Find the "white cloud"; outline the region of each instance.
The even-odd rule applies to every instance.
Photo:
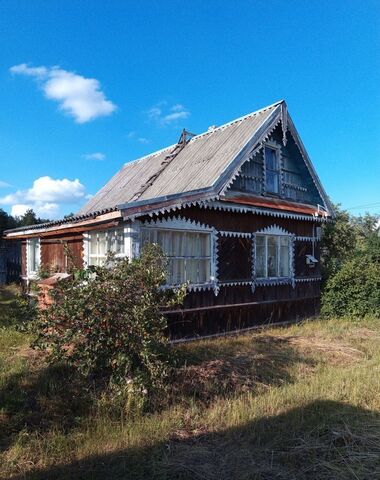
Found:
[[[72,180],[64,179],[59,179],[55,180],[48,176],[44,176],[35,180],[32,188],[28,190],[27,198],[33,201],[58,202],[70,203],[71,202],[83,198],[85,194],[85,187],[80,183],[79,179]]]
[[[13,66],[10,68],[10,72],[14,74],[21,74],[29,76],[42,78],[47,76],[48,74],[48,70],[47,68],[43,66],[39,67],[30,67],[26,64],[25,63]]]
[[[190,116],[190,112],[181,104],[176,104],[169,106],[167,102],[163,101],[157,104],[148,110],[147,113],[149,119],[161,125],[167,125],[175,123],[179,120],[185,120]]]
[[[152,141],[149,138],[138,136],[136,131],[130,131],[126,136],[128,139],[137,141],[138,143],[143,144],[148,144]]]
[[[34,181],[32,187],[26,190],[19,190],[0,198],[0,204],[7,205],[11,205],[11,213],[18,216],[23,214],[27,209],[33,209],[38,216],[49,218],[55,218],[59,215],[60,209],[60,204],[75,204],[84,200],[87,198],[85,188],[78,179],[73,180],[65,179],[54,179],[48,176],[38,178]]]
[[[4,181],[1,181],[0,179],[0,188],[6,188],[11,186],[10,184]]]
[[[99,152],[96,152],[92,153],[84,154],[82,157],[85,159],[90,160],[94,160],[101,161],[105,159],[106,157],[107,156],[103,153]]]
[[[49,203],[37,202],[33,204],[18,204],[12,205],[11,210],[11,216],[21,216],[25,214],[27,210],[33,209],[37,216],[41,218],[52,219],[59,217],[59,205],[55,203]]]
[[[59,103],[59,108],[74,118],[77,123],[85,123],[102,116],[107,116],[111,114],[116,110],[117,106],[105,97],[105,95],[101,90],[100,82],[96,79],[90,78],[86,78],[73,72],[67,71],[56,66],[49,68],[44,66],[36,67],[31,67],[26,64],[20,64],[10,68],[10,73],[24,75],[34,77],[41,83],[41,87],[44,92],[46,97]]]
[[[20,216],[24,215],[25,212],[33,207],[31,205],[21,204],[16,204],[12,206],[11,211],[11,215],[14,216]]]

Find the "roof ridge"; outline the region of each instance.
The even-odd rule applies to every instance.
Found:
[[[248,118],[252,117],[265,111],[275,107],[279,105],[285,101],[283,99],[272,104],[255,111],[251,112],[247,114],[237,118],[224,124],[214,128],[212,130],[208,130],[193,137],[190,141],[191,142],[206,135],[211,134],[217,131],[219,131],[232,125],[238,122],[244,121]]]
[[[284,100],[279,100],[279,101],[255,111],[249,113],[217,127],[209,131],[206,131],[194,136],[190,139],[189,143],[194,141],[205,136],[221,130],[230,126],[236,123],[261,113],[274,107],[284,102]],[[143,156],[136,159],[125,162],[123,166],[131,165],[132,163],[136,163],[140,161],[160,155],[166,151],[176,147],[178,143],[173,144]]]
[[[156,151],[143,156],[129,161],[125,162],[123,166],[131,165],[132,163],[136,163],[143,160],[148,159],[148,158],[157,156],[165,152],[166,151],[171,149],[178,145],[176,143],[160,149]]]

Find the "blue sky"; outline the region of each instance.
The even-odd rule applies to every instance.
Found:
[[[58,217],[76,210],[126,162],[175,142],[183,127],[198,134],[211,125],[218,125],[284,98],[303,141],[327,191],[334,202],[340,202],[353,213],[380,212],[380,57],[380,1],[374,1],[208,1],[74,1],[2,0],[0,22],[0,208],[19,213],[27,206],[32,206],[44,217]]]

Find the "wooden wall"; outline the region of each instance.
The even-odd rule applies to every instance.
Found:
[[[295,244],[295,277],[309,281],[283,285],[256,286],[252,291],[251,285],[221,286],[217,296],[212,289],[201,292],[189,292],[181,309],[173,308],[165,313],[168,319],[169,333],[172,338],[191,337],[197,335],[203,335],[244,328],[261,324],[295,320],[317,314],[319,310],[320,298],[320,280],[314,280],[320,276],[320,267],[311,268],[306,265],[306,254],[312,254],[312,241],[297,240]],[[191,207],[180,211],[181,217],[214,227],[220,231],[254,232],[276,224],[296,236],[313,237],[313,221],[286,219],[246,213],[227,212]],[[81,233],[41,237],[41,268],[49,267],[53,271],[65,271],[68,262],[64,247],[67,246],[77,267],[83,267],[83,238]],[[239,269],[232,263],[239,262],[245,265],[241,280],[250,279],[250,269],[253,261],[250,255],[250,239],[235,238],[235,244],[230,246],[231,242],[227,236],[227,240],[219,240],[227,245],[227,250],[221,249],[219,259],[223,264],[220,269],[222,278],[232,274],[239,281]],[[22,273],[26,274],[25,263],[26,241],[22,241]],[[317,241],[314,253],[319,260],[319,246]],[[163,218],[175,217],[173,214],[164,214]],[[228,259],[228,251],[232,252]]]
[[[285,321],[293,321],[318,314],[320,305],[320,269],[319,262],[313,269],[306,265],[306,254],[312,254],[312,242],[308,240],[296,240],[294,253],[295,277],[309,281],[296,282],[294,286],[290,284],[280,285],[257,286],[253,291],[250,285],[222,286],[217,296],[212,289],[201,292],[189,292],[181,309],[174,309],[166,314],[168,321],[170,337],[175,338],[190,337],[198,335],[204,335],[269,323]],[[208,225],[222,231],[255,232],[275,224],[296,236],[313,237],[313,225],[321,225],[311,221],[280,218],[244,213],[219,211],[192,207],[179,212],[182,217]],[[229,247],[231,253],[229,261],[245,263],[243,276],[248,277],[252,260],[247,244],[247,239],[230,239],[235,245]],[[222,247],[224,243],[228,246],[229,242],[221,238],[219,242],[220,249],[219,262],[229,253]],[[319,242],[315,242],[314,255],[318,260],[320,253]],[[229,270],[237,277],[237,269],[230,265]],[[224,264],[219,270],[224,277],[226,269]]]
[[[41,269],[48,269],[53,272],[64,272],[71,269],[73,265],[78,268],[83,268],[83,238],[82,234],[74,234],[61,235],[54,237],[46,237],[41,238]]]

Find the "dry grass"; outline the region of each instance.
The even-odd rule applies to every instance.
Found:
[[[129,413],[120,406],[112,406],[101,396],[88,397],[75,373],[61,367],[49,369],[42,358],[30,353],[28,336],[9,327],[0,329],[0,478],[27,479],[204,479],[371,479],[380,478],[380,330],[377,320],[365,319],[357,322],[346,320],[312,321],[297,325],[233,337],[201,341],[176,347],[182,361],[166,397],[161,399],[160,408],[149,414]]]

